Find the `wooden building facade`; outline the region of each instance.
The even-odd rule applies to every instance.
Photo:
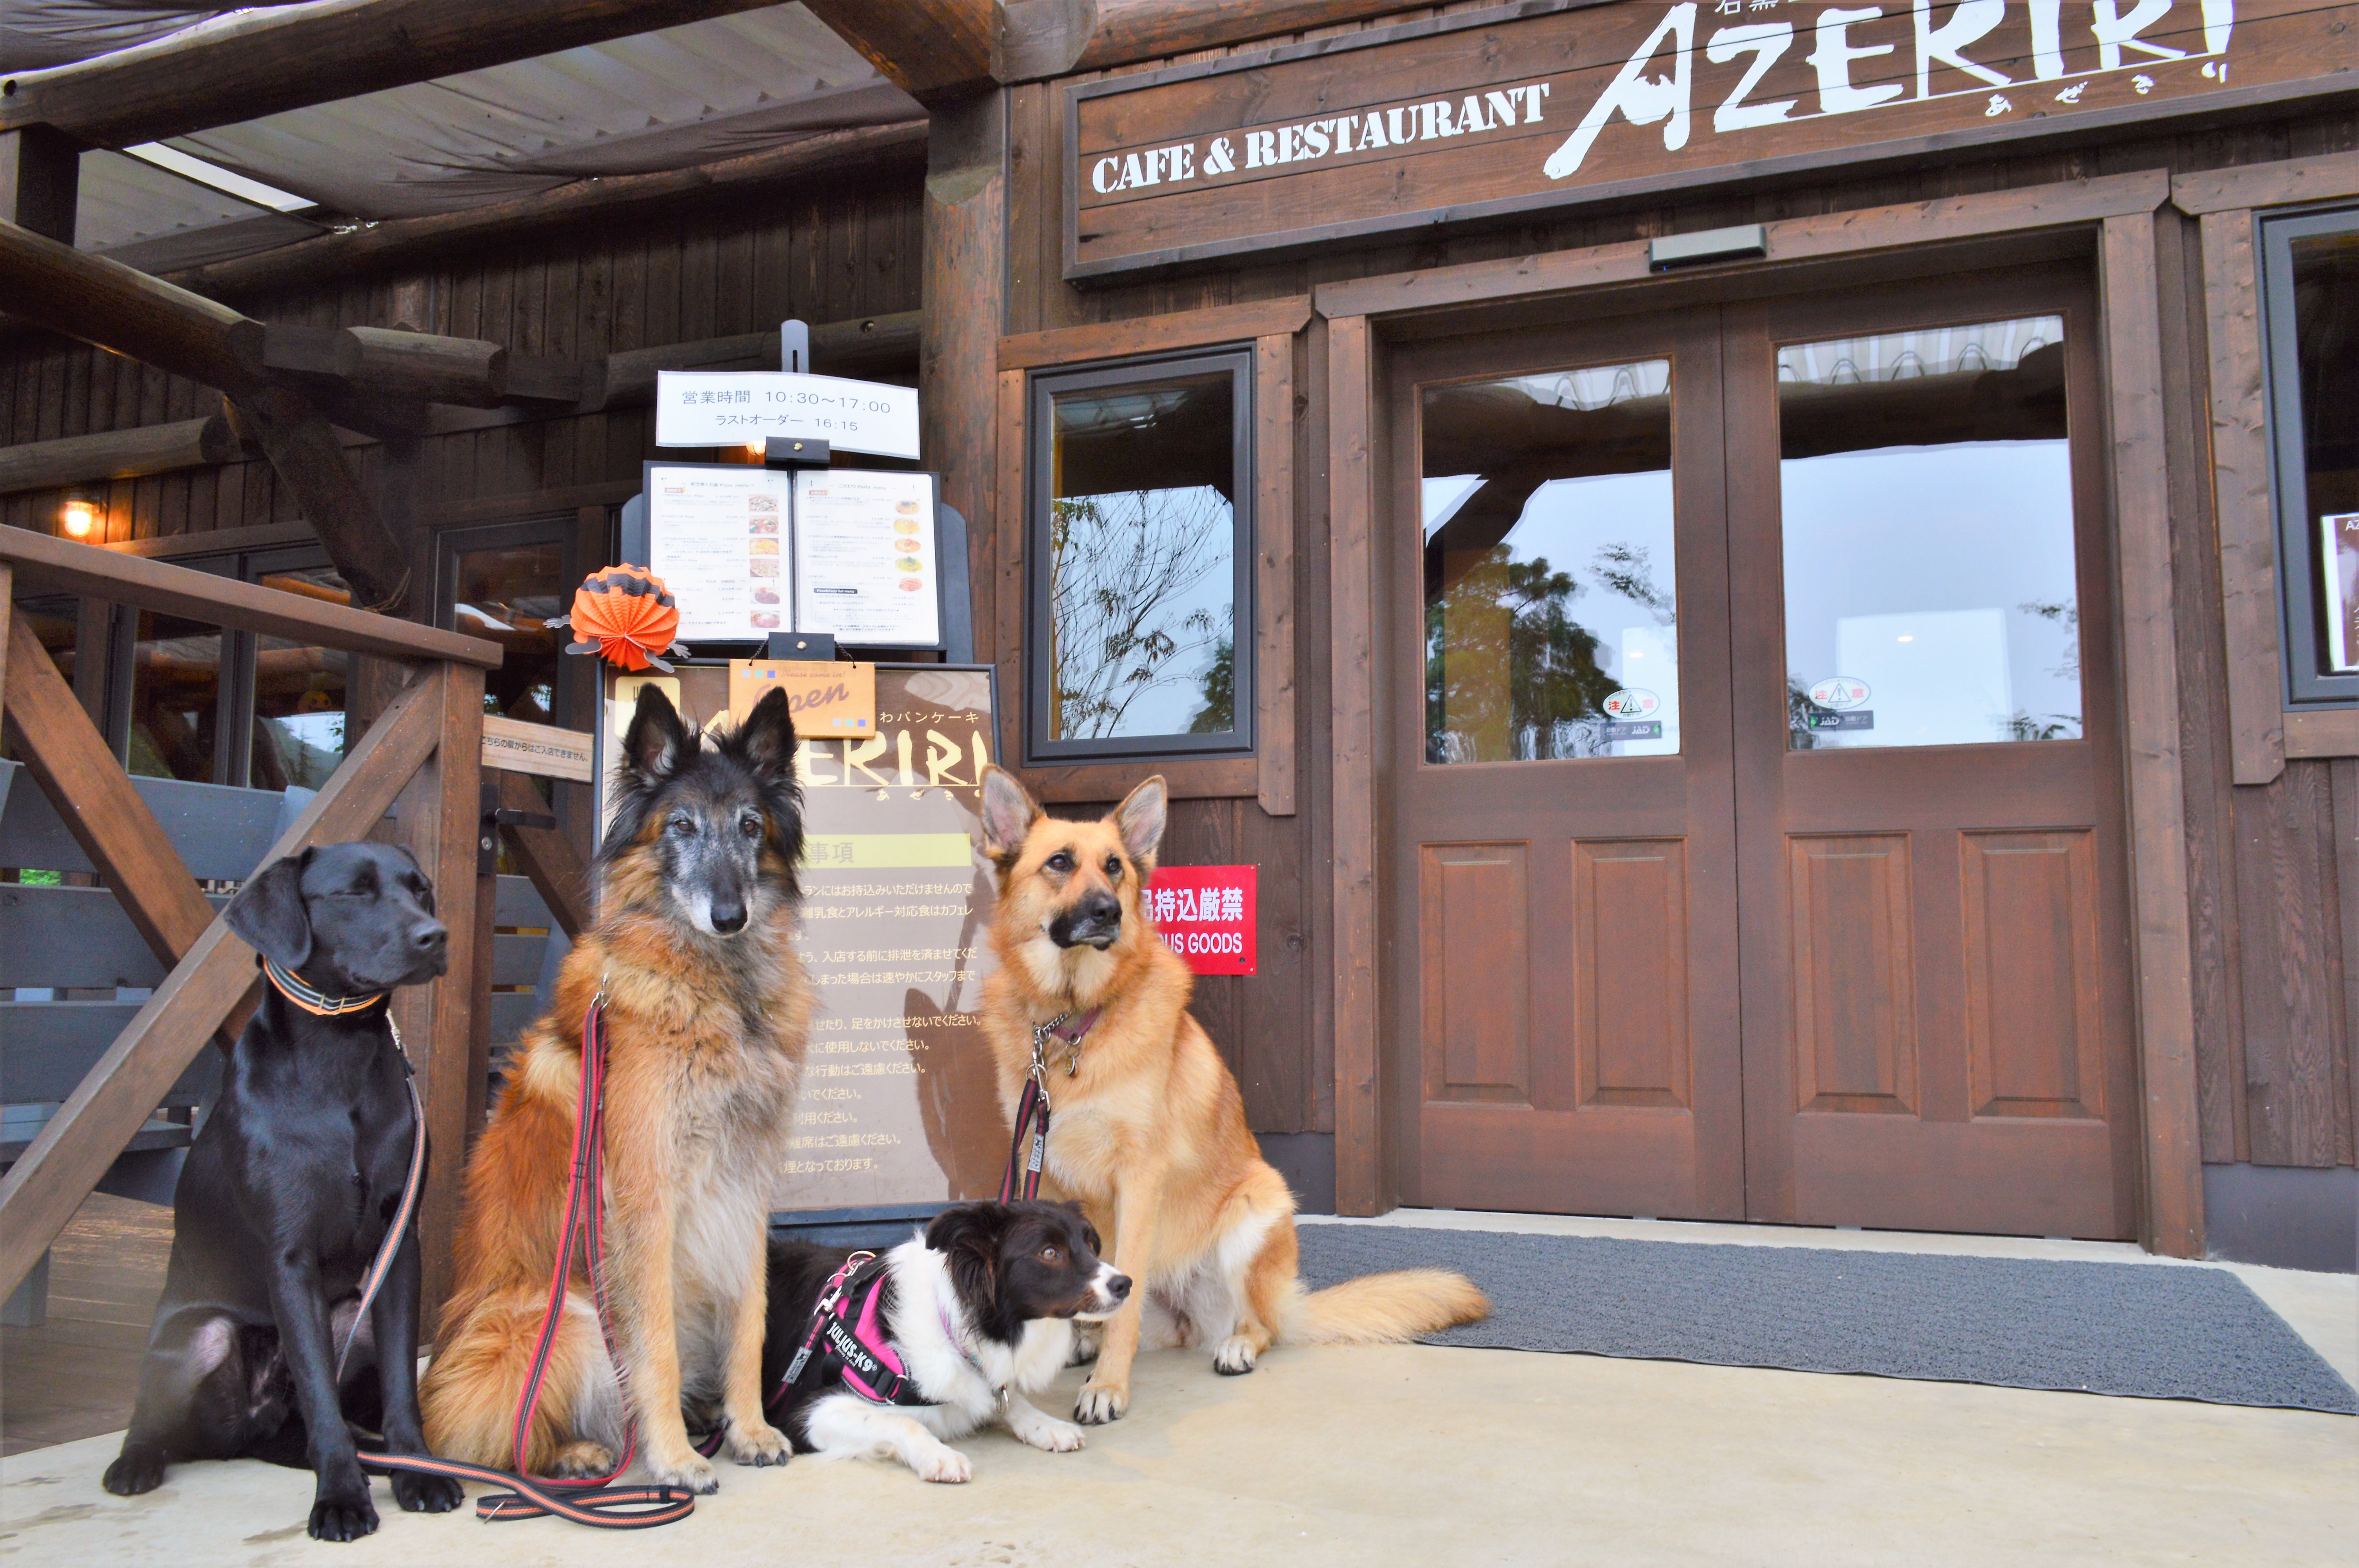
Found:
[[[829,326],[842,368],[921,385],[929,465],[968,522],[976,657],[1000,669],[1003,757],[1058,810],[1102,810],[1151,771],[1174,787],[1168,861],[1259,868],[1258,974],[1200,980],[1195,1011],[1235,1067],[1253,1126],[1309,1206],[1374,1214],[1399,1204],[2136,1238],[2158,1251],[2349,1268],[2359,1198],[2359,679],[2341,665],[2323,517],[2359,511],[2349,416],[2359,284],[2359,5],[2277,0],[1841,8],[1788,4],[1279,5],[980,7],[842,3],[812,7],[929,110],[925,133],[575,222],[493,224],[380,255],[320,240],[184,280],[277,327],[411,327],[575,368],[572,405],[514,400],[347,449],[408,554],[414,615],[468,629],[451,583],[467,552],[557,551],[557,576],[593,564],[652,438],[646,406],[602,395],[651,364],[749,364],[782,317]],[[22,330],[0,350],[0,415],[16,447],[205,417],[203,388],[86,345]],[[302,508],[244,455],[101,488],[104,543],[190,557],[300,545]],[[0,522],[56,532],[62,487],[0,497]],[[1089,594],[1139,619],[1114,647]]]

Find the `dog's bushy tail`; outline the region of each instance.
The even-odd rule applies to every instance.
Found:
[[[1419,1335],[1486,1317],[1491,1306],[1483,1292],[1465,1276],[1450,1271],[1422,1268],[1363,1276],[1316,1292],[1297,1293],[1289,1306],[1282,1337],[1299,1344],[1371,1344],[1405,1342]]]

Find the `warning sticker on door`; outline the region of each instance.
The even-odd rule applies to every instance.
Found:
[[[1854,678],[1837,676],[1822,679],[1813,684],[1808,690],[1810,700],[1818,707],[1839,712],[1860,708],[1869,700],[1870,689],[1866,683]]]

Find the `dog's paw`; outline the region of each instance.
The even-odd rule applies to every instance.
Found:
[[[593,1442],[579,1441],[563,1445],[557,1452],[547,1472],[552,1477],[563,1479],[589,1479],[606,1476],[614,1468],[615,1461],[611,1449]]]
[[[972,1466],[967,1455],[946,1446],[938,1446],[933,1453],[921,1455],[915,1461],[912,1467],[921,1479],[929,1482],[962,1485],[971,1479]]]
[[[1120,1419],[1126,1411],[1129,1401],[1128,1387],[1102,1383],[1094,1377],[1084,1381],[1080,1390],[1075,1408],[1075,1420],[1084,1425],[1103,1424]]]
[[[1095,1327],[1077,1327],[1072,1337],[1071,1348],[1066,1366],[1070,1367],[1088,1365],[1097,1360],[1100,1346],[1100,1333]]]
[[[318,1496],[309,1517],[309,1533],[312,1539],[330,1541],[347,1542],[362,1539],[376,1530],[379,1521],[364,1479],[356,1489],[342,1487]]]
[[[1085,1445],[1084,1435],[1076,1424],[1037,1412],[1012,1424],[1014,1434],[1024,1444],[1047,1452],[1061,1453],[1077,1451]]]
[[[768,1466],[787,1465],[791,1454],[791,1445],[787,1437],[766,1422],[740,1423],[732,1422],[727,1430],[727,1444],[732,1458],[741,1465]]]
[[[1252,1372],[1256,1367],[1257,1353],[1251,1342],[1242,1336],[1230,1336],[1216,1348],[1213,1359],[1215,1372],[1224,1376],[1235,1376]]]
[[[458,1481],[447,1476],[420,1475],[396,1470],[391,1476],[392,1493],[397,1504],[406,1512],[440,1513],[451,1511],[461,1506],[464,1499],[463,1490]]]
[[[159,1485],[166,1472],[166,1459],[162,1450],[144,1444],[135,1444],[126,1443],[119,1456],[108,1466],[102,1478],[102,1487],[110,1494],[125,1497],[140,1495],[152,1490]]]
[[[679,1488],[700,1495],[710,1495],[719,1491],[719,1477],[711,1464],[690,1450],[673,1459],[660,1460],[650,1455],[648,1464],[652,1479],[658,1485]]]

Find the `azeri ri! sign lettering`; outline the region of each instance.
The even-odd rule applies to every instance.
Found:
[[[1850,6],[1798,0],[1685,0],[1680,4],[1565,2],[1537,16],[1527,6],[1423,22],[1067,89],[1067,277],[1078,277],[1231,254],[1803,168],[1908,157],[2171,114],[2346,90],[2358,3],[2312,0],[1894,0]]]

